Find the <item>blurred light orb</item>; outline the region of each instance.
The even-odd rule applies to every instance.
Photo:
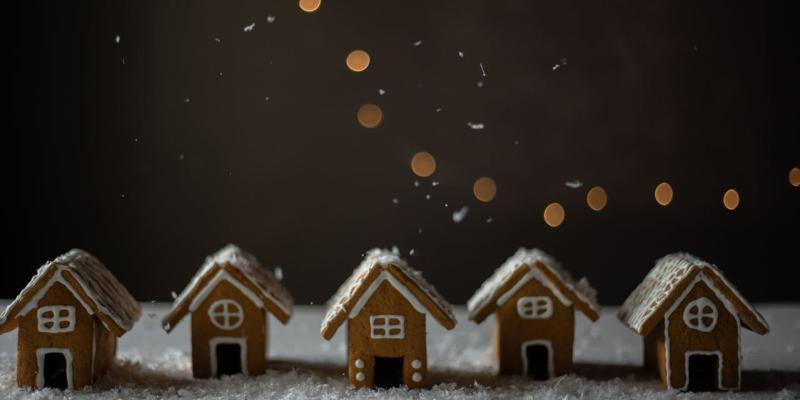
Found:
[[[311,13],[317,11],[321,5],[321,0],[299,0],[298,4],[300,9],[306,12]]]
[[[436,161],[432,154],[422,151],[415,153],[411,160],[411,168],[414,174],[420,177],[429,177],[435,172],[436,168]]]
[[[363,127],[368,128],[374,128],[378,127],[381,123],[383,119],[383,113],[380,107],[374,104],[368,103],[360,107],[357,113],[357,120]]]
[[[600,211],[604,209],[607,204],[607,195],[604,189],[599,186],[597,186],[590,189],[587,194],[586,199],[587,204],[592,210],[596,211]]]
[[[672,188],[670,184],[666,182],[662,182],[655,188],[654,195],[656,200],[659,205],[663,206],[667,206],[672,202],[674,194]]]
[[[548,205],[545,209],[543,215],[545,223],[549,226],[554,228],[560,226],[564,222],[565,216],[565,211],[562,205],[556,202]]]
[[[354,72],[361,72],[367,69],[370,63],[370,57],[368,53],[362,50],[354,50],[348,54],[346,58],[346,64],[349,69]]]
[[[740,197],[738,193],[735,189],[729,189],[724,193],[723,198],[723,204],[725,208],[732,211],[736,209],[739,205],[740,201]]]
[[[799,187],[800,185],[800,168],[796,167],[795,167],[790,170],[789,174],[789,178],[788,178],[791,185],[795,187]]]
[[[473,187],[473,194],[479,201],[484,202],[491,202],[495,198],[497,190],[496,183],[492,178],[488,177],[480,177],[474,182]]]

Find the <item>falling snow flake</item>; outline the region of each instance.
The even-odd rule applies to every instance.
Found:
[[[254,28],[256,24],[257,23],[253,22],[250,24],[245,26],[243,29],[244,32],[249,32],[253,31]]]
[[[185,159],[185,155],[182,153],[180,153],[178,157],[181,161]]]
[[[441,183],[437,181],[432,181],[431,184],[431,186],[435,187],[439,185]]]
[[[381,89],[378,90],[379,95],[381,95],[381,96],[385,94],[386,92],[385,90]]]
[[[482,63],[479,63],[480,68],[482,76],[485,77],[488,75],[486,73],[484,67]]]
[[[214,40],[216,43],[220,43],[222,42],[221,38],[217,37],[215,37]]]
[[[576,179],[576,180],[565,182],[565,186],[569,187],[567,188],[575,189],[579,188],[583,186],[583,182],[580,182],[582,181]]]
[[[464,58],[464,53],[462,51],[458,51],[458,55],[460,58]]]
[[[392,198],[392,203],[396,205],[399,204],[399,199],[395,197],[396,198]]]
[[[409,250],[409,255],[412,256],[415,254],[415,248],[414,250],[413,248]]]
[[[481,130],[485,127],[483,123],[479,123],[477,122],[475,123],[471,122],[467,122],[467,126],[471,129],[476,130]]]
[[[415,42],[414,41],[413,46],[417,47],[421,45],[422,44],[422,40],[419,40]]]
[[[184,103],[190,103],[190,99],[189,97],[185,97],[184,99]]]
[[[484,81],[480,80],[477,83],[477,87],[481,88],[482,87],[484,86]]]
[[[438,108],[436,108],[435,111],[436,112],[438,113],[442,111],[442,108],[440,107]]]
[[[272,15],[268,15],[267,18],[267,22],[269,23],[273,23],[276,19],[276,17]]]
[[[115,43],[119,44],[121,40],[121,39],[120,35],[116,35],[114,40],[115,42]]]
[[[469,211],[469,207],[467,206],[463,206],[462,208],[458,210],[453,212],[452,217],[453,222],[458,223],[462,222],[468,213]]]
[[[414,187],[419,187],[420,185],[419,181],[416,181],[416,179],[413,183]]]
[[[274,271],[275,278],[279,281],[283,281],[282,280],[284,276],[281,266],[276,266],[275,270]]]
[[[174,300],[175,299],[178,297],[175,291],[171,291],[171,296]]]
[[[493,222],[493,218],[491,217],[490,217],[486,219],[486,223],[489,224],[491,224]]]

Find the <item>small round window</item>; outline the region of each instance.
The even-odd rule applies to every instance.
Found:
[[[691,302],[684,308],[683,318],[686,325],[690,328],[704,332],[709,332],[713,330],[717,322],[718,316],[716,305],[712,301],[705,297],[702,297]]]
[[[208,313],[212,324],[221,329],[228,330],[239,328],[244,320],[244,314],[240,305],[235,301],[228,299],[224,299],[214,302],[209,308]]]

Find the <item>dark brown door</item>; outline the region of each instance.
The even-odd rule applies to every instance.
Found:
[[[239,344],[221,343],[216,346],[217,376],[242,374],[242,368],[241,347]]]
[[[550,378],[549,369],[549,350],[547,346],[540,344],[531,344],[526,347],[527,375],[530,379],[537,380],[546,380]]]
[[[710,391],[717,390],[718,386],[719,358],[716,354],[694,354],[689,356],[688,363],[688,381],[687,390],[692,391]]]
[[[393,357],[389,358],[385,357],[375,357],[374,384],[376,387],[385,388],[398,387],[403,385],[403,357]]]
[[[44,388],[53,388],[63,390],[69,388],[67,373],[67,363],[65,355],[59,352],[54,352],[52,353],[46,353],[43,360],[44,364],[43,368],[44,378]]]

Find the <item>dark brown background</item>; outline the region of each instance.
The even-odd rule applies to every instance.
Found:
[[[800,301],[797,289],[800,190],[787,184],[788,169],[799,164],[797,53],[790,13],[777,4],[679,1],[530,2],[526,1],[325,1],[317,14],[302,14],[294,1],[14,1],[4,52],[7,80],[5,147],[9,149],[4,212],[8,239],[0,289],[0,297],[12,298],[44,261],[77,246],[97,254],[140,300],[170,300],[170,291],[180,291],[208,253],[232,241],[255,253],[269,267],[280,265],[299,303],[324,303],[369,247],[398,245],[408,257],[452,302],[463,303],[480,283],[520,245],[540,247],[560,258],[576,275],[589,275],[604,304],[620,303],[662,254],[685,249],[718,264],[752,301]],[[439,165],[433,179],[415,179],[407,163],[420,149],[434,153]],[[385,112],[384,125],[372,131],[359,126],[354,117],[359,104],[377,102]],[[480,205],[471,194],[472,181],[485,174],[494,178],[499,188],[496,200]],[[360,47],[374,58],[367,72],[355,75],[344,67],[345,54]],[[607,209],[592,213],[584,203],[585,190],[600,184],[610,193]],[[541,221],[545,204],[560,201],[568,211],[565,224],[555,230]],[[676,190],[674,204],[663,209],[653,200],[654,185],[666,179]],[[720,196],[730,186],[739,189],[743,203],[734,213],[723,209]],[[453,223],[451,213],[465,204],[471,208],[463,223]],[[567,189],[565,180],[584,180],[585,188]],[[485,123],[483,131],[469,130],[467,121]],[[242,29],[255,21],[252,33]]]

